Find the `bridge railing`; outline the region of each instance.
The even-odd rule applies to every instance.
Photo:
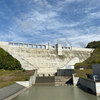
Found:
[[[40,48],[45,49],[49,48],[48,45],[35,44],[22,43],[10,42],[9,41],[8,45],[17,46],[24,46],[32,48]],[[63,50],[70,50],[72,48],[70,47],[62,47]],[[51,45],[52,49],[56,49],[56,46],[52,46]]]
[[[47,49],[47,45],[34,44],[23,43],[19,43],[9,42],[9,45],[16,46],[25,46],[31,48],[38,48]]]

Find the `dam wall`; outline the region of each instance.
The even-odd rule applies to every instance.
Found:
[[[14,57],[19,60],[22,66],[22,68],[26,69],[27,70],[37,69],[38,71],[38,75],[40,76],[44,75],[46,76],[50,75],[48,76],[53,76],[57,71],[57,69],[67,69],[67,67],[71,65],[71,67],[72,65],[73,67],[76,62],[81,62],[85,60],[89,57],[90,57],[90,56],[93,51],[93,49],[80,48],[70,47],[64,47],[60,44],[55,45],[57,46],[52,46],[49,44],[45,45],[35,44],[17,43],[11,42],[0,42],[0,47],[2,48],[8,52]],[[73,59],[77,58],[78,60],[76,61]]]

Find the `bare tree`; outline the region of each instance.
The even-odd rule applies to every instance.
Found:
[[[80,47],[85,48],[86,46],[84,42],[80,42],[78,43]]]

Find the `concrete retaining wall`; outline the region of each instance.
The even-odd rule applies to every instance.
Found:
[[[73,73],[74,75],[74,69],[58,69],[57,72],[57,76],[72,76]]]
[[[99,96],[100,96],[100,82],[96,82],[96,95]]]
[[[35,70],[34,75],[30,77],[29,84],[31,86],[35,84],[37,75],[37,70]]]
[[[79,84],[87,88],[88,89],[90,89],[94,92],[92,93],[96,93],[96,86],[94,81],[90,79],[88,79],[80,78],[79,80]]]
[[[79,77],[75,77],[75,74],[73,74],[73,85],[76,86],[77,86],[77,85],[79,81]]]
[[[87,89],[91,89],[94,94],[96,94],[96,96],[100,96],[100,82],[97,82],[90,79],[86,79],[80,78],[79,81],[80,85],[87,88]]]
[[[92,66],[94,76],[95,75],[96,75],[100,76],[100,64],[93,64]]]
[[[93,93],[97,95],[95,96],[100,96],[100,82],[97,82],[91,79],[87,79],[76,77],[75,78],[75,74],[73,74],[73,85],[76,86],[78,84],[81,88],[86,90],[89,91],[89,90]]]
[[[28,88],[35,84],[36,79],[37,75],[37,70],[35,70],[34,75],[30,76],[30,77],[29,81],[19,81],[15,82],[23,86]]]
[[[19,81],[12,85],[2,88],[0,88],[0,100],[10,100],[18,95],[28,88],[35,84],[35,82],[37,74],[37,70],[36,70],[33,76],[30,77],[29,81]]]

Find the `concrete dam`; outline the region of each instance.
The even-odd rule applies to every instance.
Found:
[[[14,57],[18,60],[19,60],[22,66],[22,68],[27,69],[25,70],[30,70],[37,69],[39,77],[40,76],[44,76],[42,75],[49,76],[53,76],[57,71],[57,69],[73,69],[74,64],[78,62],[81,62],[85,60],[90,56],[93,51],[93,49],[82,48],[68,47],[64,47],[60,44],[54,45],[56,46],[51,46],[50,44],[46,45],[33,44],[21,43],[5,42],[0,42],[0,47],[4,49],[4,50],[8,52]]]

